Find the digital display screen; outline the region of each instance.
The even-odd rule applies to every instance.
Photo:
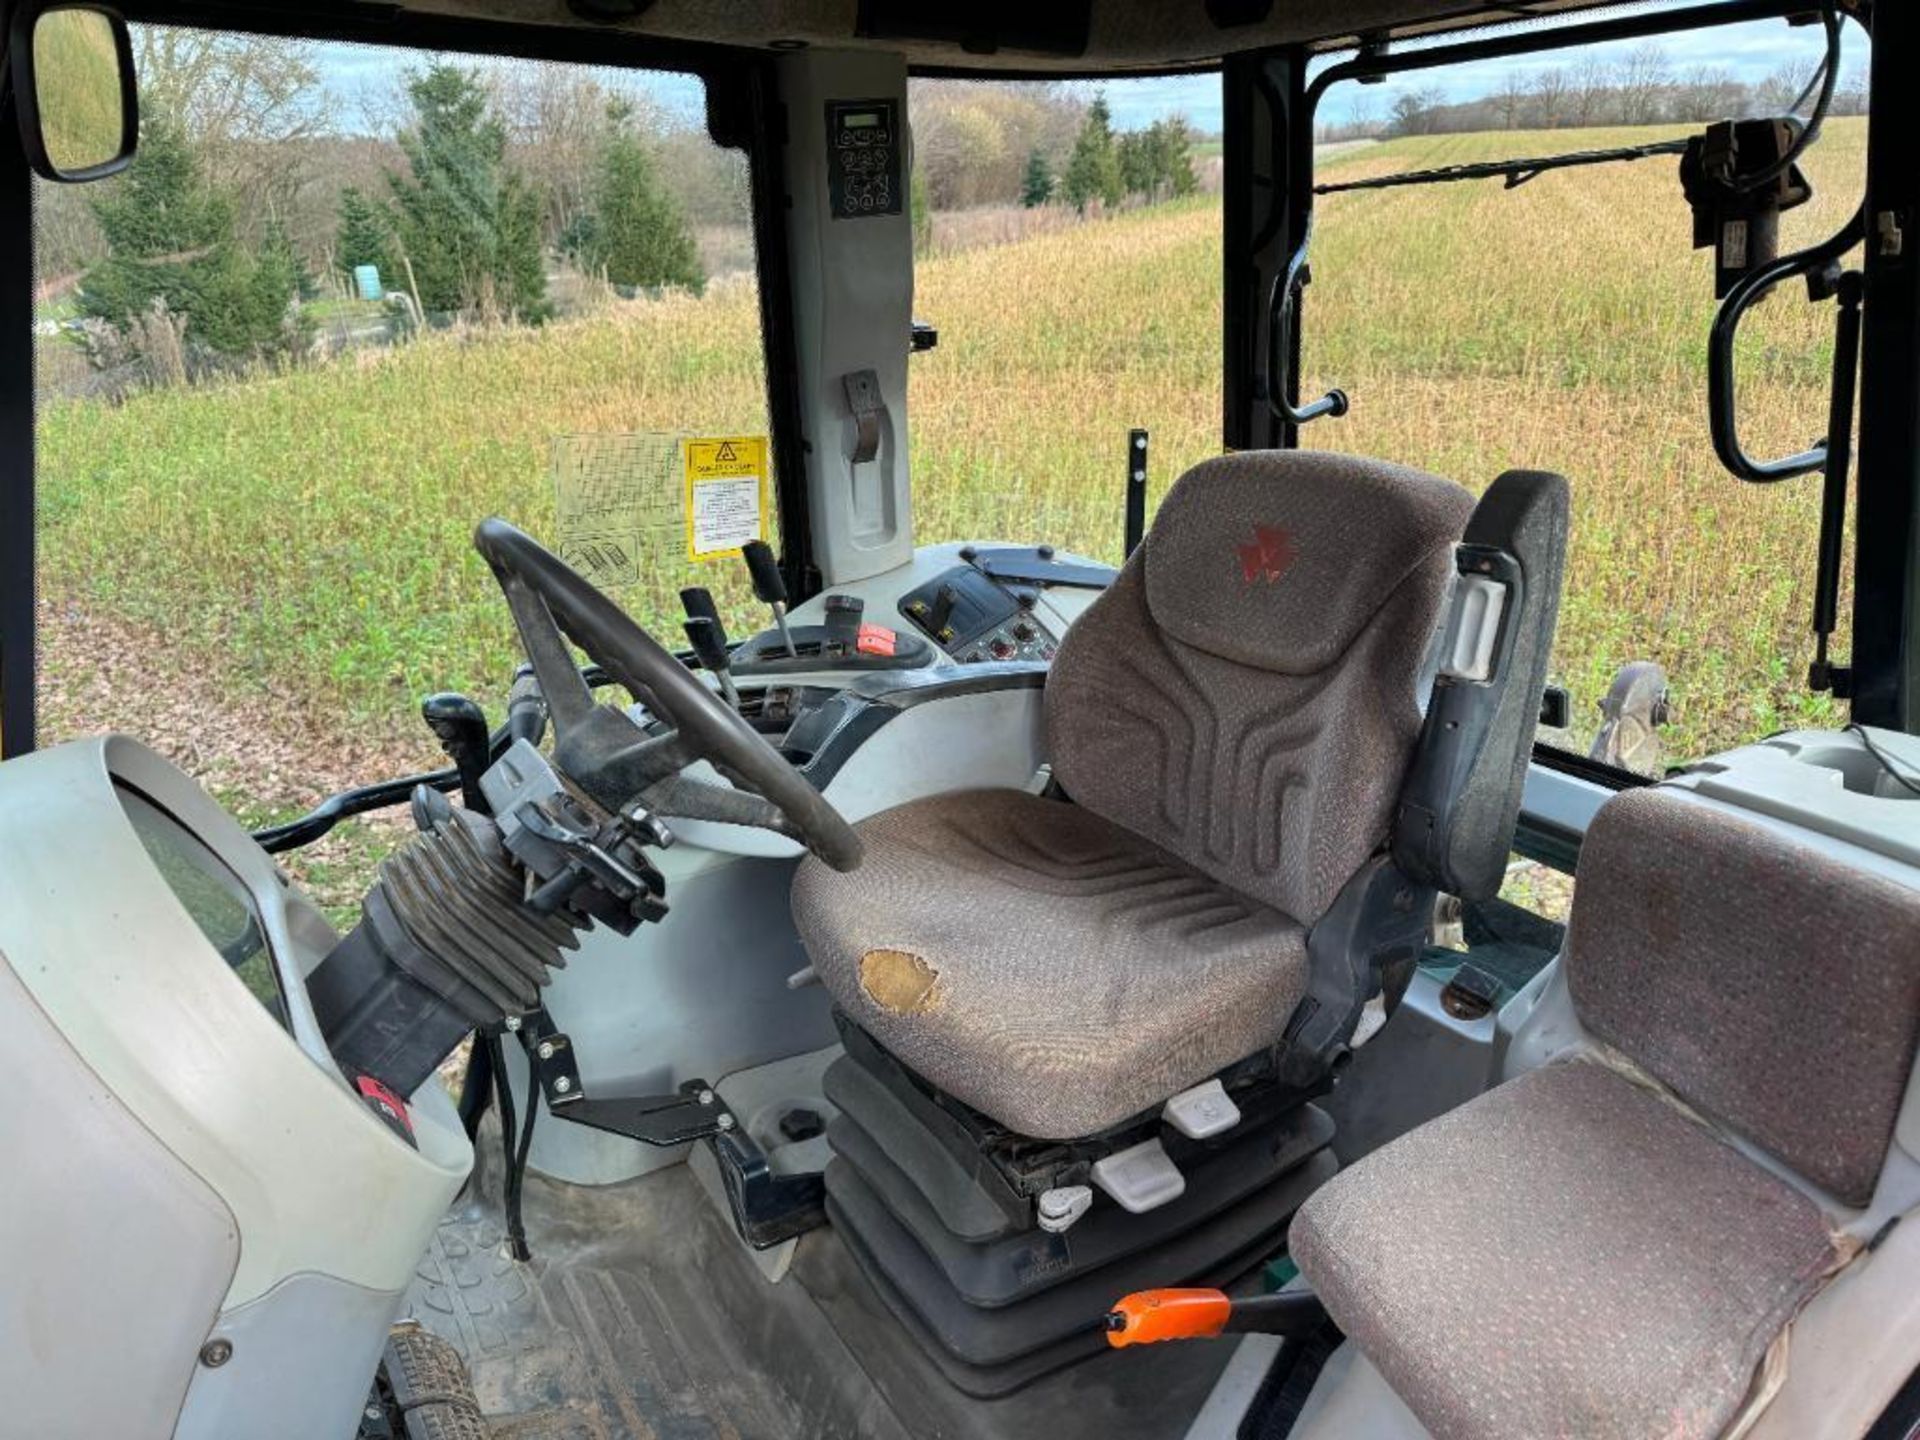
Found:
[[[854,129],[879,127],[883,122],[882,116],[874,112],[848,112],[842,116],[841,124],[846,128]]]

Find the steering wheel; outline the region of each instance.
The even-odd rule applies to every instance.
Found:
[[[860,865],[864,845],[849,823],[758,731],[592,583],[512,524],[489,517],[475,531],[474,543],[501,586],[553,723],[553,766],[604,809],[616,814],[637,800],[655,814],[755,826],[797,839],[830,867],[846,872]],[[596,702],[567,645],[569,639],[671,728],[664,734],[650,734],[621,710]],[[704,758],[737,787],[731,789],[684,776],[685,766]]]

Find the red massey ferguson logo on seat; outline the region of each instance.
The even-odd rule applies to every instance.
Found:
[[[1270,584],[1279,580],[1297,558],[1291,534],[1284,529],[1257,524],[1254,528],[1254,542],[1236,545],[1236,550],[1245,582],[1249,584],[1261,579]]]

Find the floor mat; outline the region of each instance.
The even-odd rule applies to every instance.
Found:
[[[497,1181],[498,1134],[488,1126],[475,1198],[463,1200],[443,1222],[409,1296],[408,1313],[461,1350],[496,1440],[907,1440],[1003,1440],[1042,1435],[1055,1439],[1180,1436],[1231,1352],[1231,1345],[1178,1347],[1098,1356],[997,1402],[976,1402],[953,1388],[885,1308],[835,1233],[825,1228],[803,1235],[790,1274],[770,1284],[689,1168],[679,1165],[614,1187],[573,1187],[529,1177],[523,1201],[533,1260],[517,1265],[503,1253]]]
[[[620,1186],[588,1189],[529,1179],[524,1202],[533,1261],[519,1265],[504,1255],[498,1205],[482,1198],[458,1206],[441,1225],[409,1297],[409,1314],[462,1351],[495,1437],[532,1440],[779,1440],[797,1436],[906,1436],[866,1376],[799,1285],[767,1283],[684,1165]]]

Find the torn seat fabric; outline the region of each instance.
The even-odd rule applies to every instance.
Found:
[[[914,1071],[944,1091],[1025,1136],[1063,1140],[1101,1132],[1278,1039],[1306,985],[1305,931],[1291,919],[1222,886],[1149,842],[1082,807],[1012,791],[974,791],[928,799],[887,811],[859,824],[868,859],[852,874],[807,864],[795,881],[794,914],[820,978],[850,1016]]]

